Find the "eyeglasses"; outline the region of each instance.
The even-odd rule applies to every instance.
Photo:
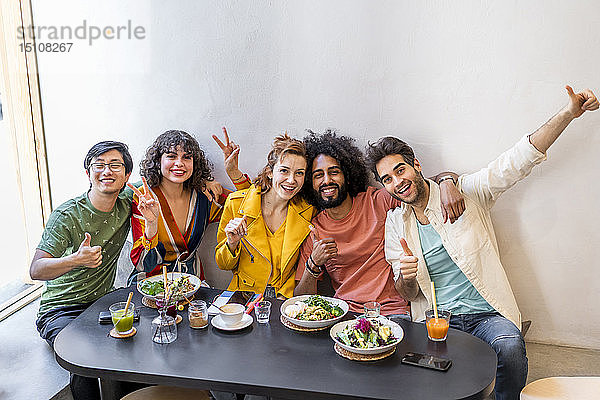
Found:
[[[106,164],[108,163],[96,162],[98,163],[94,163],[90,164],[90,169],[95,172],[103,172],[107,166],[113,172],[118,172],[122,171],[125,166],[125,164],[120,162],[113,162]]]

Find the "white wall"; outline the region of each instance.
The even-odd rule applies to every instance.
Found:
[[[194,134],[216,165],[216,178],[225,179],[218,148],[209,137],[224,125],[242,146],[242,168],[252,174],[262,166],[272,136],[285,130],[301,137],[305,128],[320,130],[331,126],[357,138],[361,145],[382,135],[395,134],[414,146],[428,174],[450,169],[460,172],[477,170],[524,135],[536,129],[568,100],[563,88],[567,82],[577,89],[590,87],[600,93],[598,70],[600,59],[600,17],[597,1],[442,1],[430,2],[388,1],[233,1],[122,2],[117,0],[92,2],[34,0],[34,19],[38,25],[81,24],[82,18],[99,25],[132,23],[145,26],[148,38],[138,41],[98,41],[91,46],[77,40],[70,54],[40,54],[39,67],[54,205],[82,192],[88,185],[81,165],[85,152],[95,142],[111,138],[129,142],[137,165],[150,142],[166,129],[184,129]],[[600,112],[574,122],[549,153],[549,160],[497,202],[494,217],[502,257],[524,318],[533,320],[528,340],[600,348],[598,244],[600,240],[596,153],[600,152]],[[204,259],[212,261],[211,248],[207,246]]]

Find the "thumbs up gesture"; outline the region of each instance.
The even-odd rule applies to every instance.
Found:
[[[565,88],[569,96],[569,104],[564,108],[571,113],[574,118],[581,116],[585,111],[590,111],[595,110],[599,108],[599,104],[598,100],[594,94],[590,89],[586,89],[579,93],[575,93],[571,87],[567,85]]]
[[[335,258],[337,256],[338,252],[337,244],[333,238],[326,238],[320,239],[317,232],[316,228],[311,225],[309,227],[313,235],[313,249],[311,254],[311,258],[315,265],[320,266],[324,265],[328,261]]]
[[[85,237],[79,247],[77,251],[74,255],[76,260],[79,265],[91,268],[95,268],[101,265],[102,261],[102,253],[101,255],[102,248],[99,246],[91,246],[91,235],[87,232],[85,232]]]
[[[403,280],[412,280],[416,279],[418,267],[418,258],[414,256],[407,243],[404,238],[400,238],[400,243],[404,251],[404,255],[399,258],[400,264],[400,272]]]

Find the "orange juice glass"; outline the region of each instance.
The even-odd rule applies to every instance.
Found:
[[[438,309],[438,317],[436,320],[435,315],[433,310],[426,311],[426,326],[427,330],[428,338],[433,341],[442,341],[446,340],[449,324],[451,314],[450,311]]]

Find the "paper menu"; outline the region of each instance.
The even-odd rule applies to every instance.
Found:
[[[219,312],[218,308],[214,306],[223,307],[230,299],[234,292],[232,291],[223,291],[213,303],[208,309],[209,316],[210,315],[215,315],[219,313]]]

